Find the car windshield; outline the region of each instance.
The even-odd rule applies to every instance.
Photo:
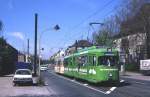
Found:
[[[16,72],[16,74],[23,75],[31,75],[31,73],[27,70],[20,70]]]

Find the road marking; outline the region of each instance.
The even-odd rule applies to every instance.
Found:
[[[60,78],[62,78],[66,80],[70,81],[74,83],[88,88],[95,91],[105,94],[107,94],[107,93],[100,90],[94,88],[87,85],[82,84],[78,82],[74,81],[71,80],[62,76],[56,75],[58,74],[50,73]],[[110,93],[109,92],[109,94],[110,94]]]
[[[111,87],[113,88],[109,88],[111,89],[107,91],[106,94],[109,94],[117,88],[118,87]]]
[[[132,82],[135,83],[144,85],[146,84],[141,82],[135,81]],[[126,80],[120,80],[120,83],[124,82]]]
[[[109,90],[113,91],[117,88],[115,87],[113,87]]]
[[[112,92],[110,90],[106,92],[106,94],[110,94]]]
[[[145,83],[135,81],[135,83],[144,85]]]
[[[75,79],[71,80],[73,82],[76,80],[73,80]]]
[[[86,86],[89,84],[82,84]]]
[[[48,86],[48,83],[43,84],[46,86]]]
[[[124,80],[120,80],[120,83],[124,82]]]

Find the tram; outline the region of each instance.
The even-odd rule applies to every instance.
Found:
[[[119,81],[119,77],[118,62],[119,58],[118,51],[116,49],[104,47],[98,47],[94,46],[92,47],[91,47],[79,50],[75,53],[72,54],[68,56],[65,56],[64,61],[63,74],[68,76],[85,80],[92,83],[97,83],[109,81],[117,82]]]
[[[64,74],[64,67],[63,60],[62,59],[58,59],[60,60],[56,61],[54,69],[55,72],[60,74]]]

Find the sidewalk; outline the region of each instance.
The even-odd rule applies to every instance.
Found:
[[[33,84],[37,84],[38,83],[39,77],[33,77]]]
[[[19,97],[23,97],[21,96],[26,97],[26,96],[37,97],[41,97],[45,96],[47,97],[54,94],[53,92],[48,90],[47,87],[43,86],[29,85],[21,85],[13,86],[13,81],[12,83],[13,79],[13,75],[12,74],[10,75],[1,76],[0,79],[0,97],[17,97],[15,96]],[[33,81],[34,79],[35,83],[38,78],[37,77],[33,77]]]
[[[124,75],[120,73],[120,75],[121,77],[134,79],[141,80],[150,81],[150,76],[145,76],[140,73],[138,73],[126,71]]]

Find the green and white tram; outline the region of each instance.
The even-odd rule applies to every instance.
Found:
[[[117,67],[118,63],[118,51],[115,49],[109,48],[105,48],[93,46],[85,49],[79,50],[77,52],[65,57],[64,60],[64,75],[81,79],[94,83],[104,82],[107,81],[111,81],[118,82],[119,80],[119,71]]]

